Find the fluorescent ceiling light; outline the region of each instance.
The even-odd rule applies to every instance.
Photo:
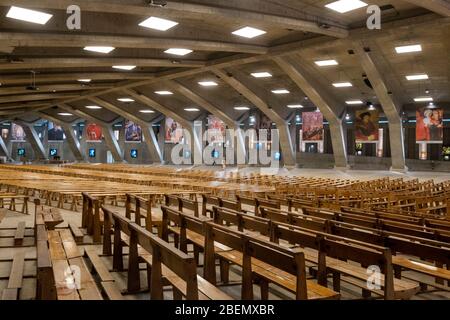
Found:
[[[180,23],[173,21],[156,17],[150,17],[144,21],[139,24],[139,26],[140,26],[161,31],[167,31]]]
[[[79,83],[80,82],[88,83],[92,81],[91,79],[78,79]]]
[[[73,114],[69,113],[61,112],[59,113],[58,114],[58,115],[63,116],[73,116]]]
[[[291,109],[300,109],[305,107],[302,105],[288,105],[287,107]]]
[[[240,111],[246,111],[251,109],[248,107],[234,107],[235,110]]]
[[[338,62],[335,60],[322,60],[320,61],[315,61],[315,64],[321,67],[327,66],[331,66],[338,65]]]
[[[124,102],[135,102],[135,100],[130,98],[120,98],[116,100],[119,100],[117,101]]]
[[[362,1],[358,0],[340,0],[328,4],[324,6],[332,10],[336,11],[340,13],[344,13],[352,11],[361,8],[366,7],[368,4]]]
[[[132,70],[136,68],[136,66],[128,65],[116,65],[118,66],[113,66],[114,69],[126,70],[128,71]]]
[[[414,45],[404,46],[396,47],[395,49],[398,54],[407,53],[416,52],[420,52],[422,51],[422,47],[419,43],[419,45]]]
[[[433,98],[431,97],[417,97],[419,98],[415,98],[414,101],[417,102],[432,102],[433,100]]]
[[[291,92],[285,89],[278,89],[276,90],[272,90],[272,93],[277,94],[288,94]]]
[[[255,73],[252,73],[251,75],[256,78],[267,78],[272,77],[272,74],[268,72],[259,72]]]
[[[266,31],[250,27],[245,27],[243,28],[242,28],[233,32],[232,33],[232,34],[247,38],[254,38],[261,35],[266,34]]]
[[[87,109],[96,110],[102,109],[102,107],[94,105],[89,105],[91,106],[86,106]]]
[[[109,53],[116,49],[114,47],[102,46],[86,46],[84,49],[84,50],[93,52],[102,53],[108,54]]]
[[[37,11],[22,8],[14,6],[12,6],[8,12],[6,16],[13,19],[25,21],[38,24],[45,25],[53,16],[53,15]]]
[[[421,80],[428,80],[429,78],[430,77],[426,74],[419,74],[415,75],[412,75],[406,76],[406,79],[410,81]]]
[[[218,84],[216,82],[212,81],[201,81],[203,82],[198,82],[199,85],[206,87],[218,86]]]
[[[185,108],[184,110],[188,112],[199,112],[200,110],[196,108]]]
[[[358,105],[363,104],[363,101],[359,100],[349,100],[351,101],[346,101],[346,104],[349,105]]]
[[[333,83],[333,86],[337,88],[351,87],[353,86],[352,83],[348,82],[343,82],[339,83]]]
[[[162,95],[173,95],[173,93],[169,91],[155,91],[155,94]]]
[[[155,113],[155,111],[151,110],[146,110],[148,109],[145,110],[141,110],[138,112],[146,114]]]
[[[175,48],[171,48],[167,50],[166,49],[165,53],[174,55],[183,56],[187,55],[188,54],[193,52],[194,51],[189,49]]]

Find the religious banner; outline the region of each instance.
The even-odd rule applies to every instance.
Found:
[[[127,120],[125,123],[125,142],[131,142],[138,143],[142,141],[142,130],[140,126],[135,123],[131,121]]]
[[[416,115],[416,139],[417,143],[436,144],[443,144],[443,119],[444,113],[443,109],[432,108],[430,107],[425,107],[417,110]]]
[[[165,142],[168,143],[177,144],[182,142],[183,140],[183,128],[179,123],[175,121],[171,118],[167,117],[165,120]]]
[[[86,127],[86,141],[89,142],[101,142],[102,140],[102,128],[101,126],[94,123],[89,123]]]
[[[324,137],[323,120],[323,114],[320,112],[303,112],[302,115],[303,120],[302,131],[302,138],[303,142],[318,141],[323,141]]]
[[[369,110],[365,109],[363,110],[359,110],[355,112],[355,137],[356,143],[375,143],[379,141],[379,110]]]
[[[211,114],[208,118],[208,125],[207,138],[208,142],[213,143],[224,143],[226,126],[225,127],[225,123],[216,117],[212,115]]]
[[[269,117],[264,114],[265,113],[260,112],[259,115],[259,119],[258,123],[256,127],[258,138],[258,139],[260,143],[265,142],[270,142],[271,140],[271,136],[272,122]],[[260,135],[260,130],[267,130],[267,141],[265,141],[264,136]]]
[[[17,142],[21,142],[25,141],[26,135],[24,130],[21,126],[14,123],[12,125],[11,140]]]
[[[52,122],[48,122],[48,141],[63,141],[65,137],[64,132],[61,126],[57,125]]]

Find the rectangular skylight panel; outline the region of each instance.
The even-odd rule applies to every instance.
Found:
[[[109,53],[116,49],[114,47],[104,46],[86,46],[84,49],[84,50],[93,52],[102,53],[108,54]]]
[[[44,25],[53,17],[53,15],[37,11],[14,6],[12,6],[8,12],[6,17],[10,18],[23,21]]]
[[[428,80],[429,78],[427,74],[418,74],[416,75],[412,75],[406,76],[406,79],[410,81],[423,80]]]
[[[422,50],[422,46],[419,44],[415,45],[401,46],[395,48],[396,52],[399,54],[415,52],[421,52]]]
[[[351,86],[353,86],[352,83],[348,82],[341,82],[339,83],[333,83],[333,86],[337,88],[353,87]]]
[[[366,7],[368,4],[362,1],[358,0],[340,0],[328,4],[324,6],[332,10],[336,11],[340,13],[345,13],[361,8]]]
[[[256,78],[267,78],[272,77],[272,74],[268,72],[255,72],[257,73],[252,73],[251,75]]]
[[[315,64],[321,67],[329,66],[333,66],[338,65],[338,62],[335,60],[320,60],[322,61],[318,61],[314,62],[317,63]]]
[[[257,37],[261,35],[266,34],[266,31],[250,27],[246,27],[242,28],[233,32],[232,33],[232,34],[243,37],[251,39]]]
[[[150,17],[144,21],[139,24],[139,26],[161,31],[166,31],[174,27],[180,23],[173,21],[156,17]]]

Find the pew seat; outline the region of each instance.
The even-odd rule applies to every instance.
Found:
[[[409,270],[441,280],[448,281],[450,284],[450,270],[430,265],[423,262],[416,261],[407,257],[393,256],[393,263],[396,277],[401,278],[402,270]],[[446,287],[433,282],[422,279],[418,280],[414,279],[416,281],[418,281],[422,284],[433,286],[442,290],[450,291],[450,287],[448,286]]]
[[[269,264],[254,258],[252,258],[252,270],[256,276],[270,283],[273,283],[290,291],[296,293],[296,277],[284,271],[274,267]],[[333,291],[310,280],[307,280],[307,288],[308,300],[340,299],[340,294]],[[231,251],[216,252],[219,257],[231,263],[242,267],[243,261],[243,254],[235,249]]]

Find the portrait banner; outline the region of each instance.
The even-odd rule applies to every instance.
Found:
[[[182,142],[183,140],[183,128],[179,123],[175,121],[171,118],[166,118],[165,121],[165,141],[166,143],[177,144]]]
[[[302,115],[303,120],[302,131],[302,139],[304,142],[319,141],[324,141],[323,114],[320,112],[303,112]]]
[[[216,117],[211,115],[208,118],[208,125],[207,138],[208,142],[213,143],[224,143],[225,133],[226,128],[225,123]]]
[[[64,136],[64,131],[61,126],[58,125],[53,123],[54,122],[48,122],[48,141],[64,141],[65,135]]]
[[[125,142],[138,143],[142,142],[142,130],[140,126],[135,123],[131,121],[127,120],[125,123]]]
[[[436,108],[425,107],[420,109],[416,111],[416,139],[417,143],[436,144],[443,144],[443,122],[444,110]]]
[[[359,110],[355,112],[355,137],[356,143],[377,143],[379,140],[379,110],[370,110],[364,109],[366,110]]]
[[[15,142],[21,142],[25,141],[26,135],[24,130],[21,126],[14,123],[13,123],[11,128],[12,128],[11,136],[11,140]]]
[[[89,123],[86,127],[86,141],[89,142],[101,142],[102,140],[103,135],[102,132],[102,128],[101,126],[94,123]]]

